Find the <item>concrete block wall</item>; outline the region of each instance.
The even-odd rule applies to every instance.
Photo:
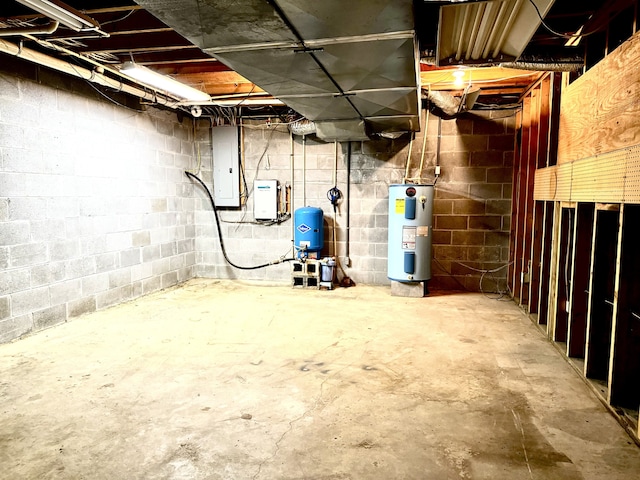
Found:
[[[441,131],[440,164],[443,170],[435,191],[434,212],[434,258],[431,283],[434,287],[446,289],[464,289],[472,291],[505,292],[507,271],[511,206],[512,176],[515,135],[515,111],[477,112],[468,113],[454,120],[442,120]],[[437,142],[437,127],[429,131],[429,143]],[[481,271],[496,270],[487,273]]]
[[[333,168],[335,157],[335,147],[333,143],[320,142],[311,138],[291,137],[287,127],[264,121],[244,122],[242,129],[244,172],[248,196],[246,201],[241,209],[220,209],[221,230],[229,258],[239,266],[249,267],[292,256],[293,238],[292,219],[276,225],[266,225],[255,221],[253,211],[254,206],[253,187],[254,180],[278,180],[283,191],[287,185],[293,185],[292,210],[304,205],[322,207],[326,213],[333,212],[326,196],[327,190],[333,186]],[[217,278],[234,278],[286,282],[290,280],[290,264],[284,263],[259,269],[245,270],[233,268],[225,261],[221,252],[215,220],[209,200],[201,188],[196,187],[196,226],[197,276]],[[210,126],[209,121],[200,121],[198,133],[199,148],[202,158],[202,168],[199,175],[213,192]],[[331,218],[327,216],[325,220],[325,254],[331,254]],[[338,149],[339,177],[343,185],[346,177],[343,154]],[[292,149],[294,157],[293,170],[291,161]]]
[[[176,113],[149,108],[144,113],[114,104],[102,98],[84,83],[40,70],[26,69],[47,80],[39,83],[29,77],[0,71],[0,343],[63,322],[72,317],[107,307],[186,280],[194,276],[195,240],[193,187],[182,171],[195,166],[192,121],[178,122]]]
[[[323,208],[325,216],[325,255],[337,255],[344,272],[357,283],[387,284],[388,185],[403,182],[410,151],[408,178],[421,177],[425,183],[433,183],[436,161],[441,163],[441,176],[437,184],[434,208],[434,254],[432,288],[479,290],[481,277],[485,291],[503,290],[506,269],[482,275],[481,270],[491,270],[505,266],[507,261],[514,133],[514,111],[469,113],[454,119],[441,121],[440,138],[438,143],[438,117],[430,114],[424,124],[427,130],[417,134],[411,146],[409,134],[393,140],[381,138],[366,142],[351,142],[349,251],[346,243],[347,143],[338,144],[336,184],[345,196],[335,215],[326,193],[333,185],[336,149],[334,144],[320,141],[313,136],[291,138],[286,127],[263,121],[243,126],[244,171],[250,191],[254,178],[279,180],[283,185],[288,181],[294,185],[294,209],[306,205]],[[253,200],[250,194],[245,209],[221,211],[222,230],[230,258],[244,265],[254,265],[275,259],[289,251],[293,235],[291,221],[269,227],[253,224]],[[197,275],[216,278],[242,278],[289,281],[291,272],[285,264],[259,270],[241,271],[228,266],[221,255],[211,208],[202,192],[197,192],[196,231]],[[199,122],[198,139],[203,158],[201,176],[210,186],[212,165],[209,122]],[[294,166],[293,181],[290,168],[292,150]],[[336,240],[334,249],[333,234],[334,219]],[[418,170],[421,161],[423,165],[422,176]]]

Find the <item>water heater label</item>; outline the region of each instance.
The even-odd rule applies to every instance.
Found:
[[[417,229],[417,236],[422,236],[426,237],[429,236],[429,227],[427,226],[418,226]]]
[[[395,213],[398,214],[404,214],[405,210],[405,200],[404,198],[400,198],[395,200]]]
[[[416,226],[403,226],[402,237],[402,249],[415,249],[416,239]]]

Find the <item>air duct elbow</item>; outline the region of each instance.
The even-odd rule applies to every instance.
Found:
[[[297,120],[289,124],[289,130],[295,135],[299,135],[303,136],[316,133],[316,126],[314,122],[304,118],[303,119]]]

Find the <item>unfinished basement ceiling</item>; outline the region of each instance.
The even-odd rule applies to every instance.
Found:
[[[312,121],[317,123],[319,135],[329,140],[365,140],[368,132],[419,131],[418,56],[411,0],[358,0],[349,2],[350,15],[336,15],[346,5],[339,0],[312,2],[301,0],[240,0],[232,3],[222,0],[203,2],[195,0],[137,0],[141,5],[202,49]],[[345,130],[347,139],[337,134]]]
[[[456,2],[423,0],[375,0],[308,2],[300,0],[244,0],[229,2],[218,0],[68,0],[64,3],[95,20],[108,36],[73,31],[62,26],[51,34],[23,35],[12,33],[14,29],[50,23],[44,16],[14,0],[0,4],[0,56],[30,50],[89,71],[104,71],[108,81],[101,86],[107,94],[129,80],[118,75],[121,64],[131,60],[211,94],[212,106],[277,108],[284,103],[297,113],[315,121],[326,139],[364,139],[369,132],[412,131],[419,129],[420,91],[443,90],[460,96],[462,87],[453,83],[452,70],[466,61],[451,62],[438,59],[436,53],[445,49],[438,33],[446,31],[440,21],[445,11],[490,11],[499,16],[502,6],[516,2],[521,10],[530,10],[533,0],[509,0]],[[613,16],[636,2],[632,0],[583,0],[578,4],[571,0],[554,0],[545,17],[546,28],[533,19],[535,25],[520,36],[522,54],[511,67],[527,67],[528,72],[483,67],[472,69],[468,81],[479,82],[479,102],[496,105],[513,103],[539,76],[538,70],[584,64],[584,41],[569,47],[564,36],[550,33],[548,26],[557,33],[604,30]],[[482,31],[485,37],[499,38],[503,28],[494,28],[488,20]],[[534,0],[543,14],[551,0]],[[448,52],[446,59],[455,58],[457,52]],[[143,99],[154,98],[154,91]]]

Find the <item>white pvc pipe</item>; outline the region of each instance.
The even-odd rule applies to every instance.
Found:
[[[295,234],[295,227],[293,219],[294,211],[294,149],[294,145],[295,145],[293,133],[294,132],[290,131],[290,180],[291,184],[290,189],[290,203],[291,225],[291,241],[293,245]]]
[[[59,26],[59,22],[56,21],[52,21],[45,25],[30,27],[22,27],[4,28],[0,29],[0,37],[26,35],[51,34],[55,32]]]
[[[405,174],[403,179],[403,183],[407,182],[410,170],[410,166],[412,151],[413,143],[415,136],[414,132],[411,132],[411,134],[407,158],[406,163]]]
[[[423,135],[423,140],[421,156],[420,162],[419,173],[419,178],[418,182],[422,184],[422,176],[424,161],[426,146],[427,136],[428,132],[429,116],[429,112],[425,107],[425,127]]]
[[[337,184],[337,179],[338,159],[338,142],[334,140],[334,160],[333,181],[333,185],[336,186]]]
[[[302,188],[303,206],[306,206],[306,136],[303,136],[303,157],[302,180]]]
[[[156,93],[152,93],[130,85],[125,84],[118,80],[113,79],[102,74],[96,71],[92,71],[82,67],[74,65],[20,45],[20,46],[0,38],[0,52],[44,66],[109,88],[136,96],[142,99],[175,108],[176,102]]]

